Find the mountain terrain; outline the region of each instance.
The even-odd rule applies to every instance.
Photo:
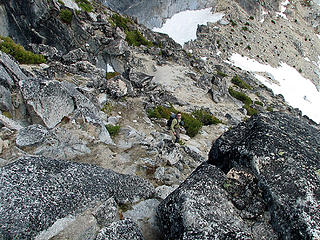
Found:
[[[274,67],[284,62],[293,67],[319,87],[319,6],[313,1],[290,1],[283,13],[281,1],[224,0],[220,1],[126,1],[50,0],[0,1],[0,97],[0,167],[0,239],[233,239],[320,239],[320,233],[320,153],[319,124],[289,105],[282,95],[277,95],[258,81],[254,75],[230,64],[228,60],[233,53],[238,53]],[[154,32],[149,28],[162,25],[164,19],[182,10],[199,8],[212,7],[212,11],[225,13],[221,21],[198,26],[196,39],[181,46],[165,34]],[[165,122],[172,112],[182,111],[185,124],[180,143],[173,143]],[[26,53],[22,47],[36,54]]]

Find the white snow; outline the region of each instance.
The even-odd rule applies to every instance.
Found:
[[[114,72],[114,70],[112,66],[108,64],[107,65],[107,72]]]
[[[318,107],[320,102],[320,94],[314,84],[310,80],[303,78],[299,72],[295,68],[291,67],[285,63],[280,63],[280,67],[274,68],[269,65],[261,64],[255,60],[244,57],[238,54],[233,54],[230,59],[230,63],[242,69],[255,73],[256,78],[260,81],[265,85],[273,90],[275,94],[282,94],[287,102],[292,106],[301,110],[303,114],[314,120],[315,122],[320,123],[320,112]],[[271,80],[266,78],[261,75],[261,73],[265,73],[270,76]]]
[[[164,25],[160,28],[153,28],[153,31],[168,34],[172,39],[178,43],[183,46],[185,42],[196,39],[196,34],[197,26],[205,24],[208,22],[216,22],[222,19],[225,13],[217,13],[213,14],[210,7],[205,9],[197,10],[189,11],[191,10],[181,12],[176,14],[169,19],[167,19]]]
[[[242,56],[234,53],[228,62],[245,70],[253,72],[258,80],[273,90],[275,94],[282,94],[287,102],[292,106],[299,109],[306,115],[320,124],[320,112],[318,106],[320,102],[320,94],[314,84],[308,79],[303,78],[299,72],[285,63],[281,63],[279,67],[274,68],[269,65],[262,64],[254,60]],[[153,31],[169,34],[168,35],[178,43],[182,45],[186,42],[191,40],[196,39],[196,32],[198,24],[205,24],[208,22],[216,22],[222,19],[225,13],[218,13],[212,14],[210,8],[200,10],[181,12],[168,19],[162,28],[154,28]],[[280,14],[284,15],[287,5],[291,3],[287,0],[284,0],[281,5],[281,10]],[[317,64],[320,71],[320,60]],[[268,79],[262,75],[262,74],[267,75]],[[266,11],[264,14],[268,14]]]
[[[66,7],[71,8],[77,10],[82,10],[78,7],[77,3],[74,2],[76,1],[71,0],[62,0],[62,1]]]
[[[285,14],[283,13],[286,11],[287,5],[291,4],[290,3],[289,0],[285,0],[285,1],[281,3],[280,10],[281,11],[276,13],[281,17],[282,17],[287,20],[287,18]]]

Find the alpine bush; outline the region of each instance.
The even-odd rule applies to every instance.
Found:
[[[233,77],[231,81],[234,84],[243,89],[247,89],[251,90],[253,88],[249,85],[237,75]]]
[[[107,125],[106,126],[106,127],[111,137],[117,136],[118,135],[120,130],[120,126],[116,125],[114,126],[109,124]]]
[[[0,50],[10,55],[16,59],[19,63],[24,64],[36,64],[45,63],[46,61],[45,57],[43,55],[35,54],[29,51],[25,50],[23,46],[20,45],[15,43],[12,39],[8,37],[4,37],[0,36]]]
[[[125,32],[126,36],[126,41],[127,41],[129,45],[135,46],[139,46],[144,45],[149,47],[153,45],[151,41],[149,41],[146,39],[145,38],[142,33],[141,33],[137,30],[130,30],[129,25],[129,24],[133,24],[132,20],[130,18],[126,17],[126,18],[121,16],[117,14],[113,14],[111,18],[111,22],[116,26],[120,28]]]
[[[231,87],[229,87],[228,91],[231,96],[239,100],[245,104],[246,105],[251,105],[252,103],[252,102],[251,98],[244,94],[244,93],[233,90],[233,88]]]
[[[172,107],[169,108],[161,106],[158,106],[153,109],[150,109],[147,111],[149,119],[150,118],[155,118],[159,119],[162,118],[169,119],[172,111],[173,112],[175,113],[179,112]]]
[[[191,114],[186,113],[182,113],[182,117],[181,118],[183,122],[184,120],[184,127],[186,130],[186,134],[191,137],[197,136],[196,135],[202,127],[202,122],[192,116]]]
[[[92,6],[90,1],[88,0],[75,0],[77,4],[83,11],[87,12],[91,12],[93,10],[93,6]]]
[[[215,117],[210,113],[204,110],[195,110],[192,114],[195,118],[199,120],[204,126],[209,125],[221,123],[221,121],[217,118]]]
[[[70,24],[72,21],[73,15],[71,11],[67,9],[63,9],[61,10],[59,15],[61,20],[65,23]]]
[[[106,78],[108,80],[116,76],[120,75],[120,73],[116,72],[107,72],[106,75],[105,79]]]
[[[127,41],[129,45],[135,46],[139,46],[143,45],[148,46],[152,46],[152,42],[145,39],[143,35],[137,30],[132,30],[134,31],[130,31],[126,32],[126,41]]]
[[[186,130],[186,134],[191,137],[193,137],[198,133],[202,126],[203,125],[201,121],[197,119],[191,114],[182,112],[182,116],[181,118],[184,123],[184,127]],[[170,118],[171,113],[178,113],[178,112],[174,107],[170,107],[156,106],[156,107],[152,109],[148,109],[147,112],[149,118],[155,118],[159,119],[163,118],[168,119]]]

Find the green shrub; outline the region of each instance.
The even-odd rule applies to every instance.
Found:
[[[120,73],[116,72],[107,72],[106,75],[105,79],[106,78],[108,80],[116,76],[120,75]]]
[[[65,23],[70,24],[72,21],[73,15],[71,11],[67,9],[61,9],[60,13],[59,15],[61,20]]]
[[[184,121],[184,127],[186,130],[186,134],[191,137],[197,136],[196,135],[202,127],[202,122],[192,116],[191,114],[186,113],[182,113],[182,121]]]
[[[256,114],[259,112],[257,110],[248,105],[244,105],[243,109],[244,107],[247,111],[247,115],[251,116]]]
[[[249,44],[246,48],[246,49],[251,50],[251,46]]]
[[[132,30],[134,31],[127,31],[126,34],[126,41],[127,41],[129,45],[138,46],[144,45],[149,47],[152,46],[152,42],[145,39],[143,35],[137,30]]]
[[[118,27],[125,31],[129,31],[129,29],[128,24],[133,22],[127,17],[126,18],[121,16],[122,15],[114,14],[111,16],[111,21]]]
[[[142,45],[149,46],[149,47],[153,45],[151,41],[149,41],[137,30],[130,30],[129,26],[127,25],[132,24],[133,24],[132,20],[127,17],[126,18],[121,16],[122,15],[114,14],[113,14],[111,18],[111,22],[116,26],[122,29],[126,34],[126,41],[127,41],[129,45],[136,46],[140,46]]]
[[[58,0],[58,3],[64,6],[65,4],[62,0]]]
[[[110,114],[111,113],[113,109],[112,105],[108,102],[105,104],[104,105],[101,110],[102,111],[107,114]]]
[[[184,123],[184,127],[186,130],[186,134],[191,137],[193,137],[198,133],[202,126],[202,122],[197,119],[190,114],[186,113],[182,113],[182,117],[181,118]],[[169,119],[172,112],[177,113],[178,111],[173,107],[168,107],[158,106],[152,109],[148,109],[147,113],[149,118],[155,118],[160,119],[162,118]]]
[[[217,75],[218,75],[222,77],[226,77],[229,76],[225,73],[220,71],[217,71]]]
[[[120,126],[116,125],[115,126],[111,125],[107,124],[109,125],[106,125],[106,127],[111,137],[117,136],[118,135],[120,130]]]
[[[12,39],[8,37],[4,37],[0,36],[0,50],[10,55],[16,59],[19,63],[24,64],[36,64],[45,63],[46,61],[45,57],[43,55],[35,54],[31,52],[26,50],[20,45],[15,43]]]
[[[92,6],[90,1],[88,0],[76,0],[77,5],[84,11],[87,12],[91,12],[93,10],[93,6]]]
[[[243,89],[247,89],[251,90],[253,88],[244,81],[237,75],[233,77],[231,81],[234,84]]]
[[[193,112],[192,115],[197,119],[204,125],[209,125],[221,123],[221,121],[208,112],[204,110],[197,110]]]
[[[250,20],[254,20],[254,17],[252,16],[249,17]]]
[[[237,23],[235,21],[231,20],[230,19],[231,24],[233,27],[237,26]]]
[[[247,26],[243,26],[245,27],[242,27],[243,32],[244,31],[248,31],[249,30]]]
[[[233,88],[231,87],[229,87],[228,91],[231,96],[239,100],[245,104],[245,105],[249,105],[249,107],[252,103],[252,102],[251,98],[244,94],[244,93],[233,90]]]
[[[270,106],[268,106],[267,109],[268,110],[266,111],[273,112],[273,108]]]
[[[3,111],[2,114],[3,115],[8,118],[11,119],[12,119],[12,117],[11,113],[7,111]]]
[[[179,112],[172,107],[169,108],[161,106],[158,106],[153,109],[149,109],[147,112],[149,118],[158,118],[156,119],[164,118],[169,119],[172,111],[173,112],[175,113]]]
[[[255,105],[259,105],[263,107],[263,103],[259,101],[255,101],[254,103]]]

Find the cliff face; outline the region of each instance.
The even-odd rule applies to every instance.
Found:
[[[59,49],[66,51],[66,47],[71,47],[74,40],[77,39],[75,35],[71,36],[68,27],[60,22],[58,19],[59,12],[54,3],[55,2],[35,0],[37,1],[0,1],[2,14],[1,15],[3,19],[0,32],[7,33],[6,35],[12,36],[15,40],[25,46],[30,43],[45,44],[55,46]]]
[[[157,27],[161,27],[164,21],[164,19],[172,17],[176,13],[187,10],[194,10],[201,9],[207,7],[213,7],[216,1],[212,0],[208,1],[200,0],[195,1],[191,0],[183,0],[177,1],[173,0],[157,1],[149,1],[145,0],[139,1],[105,1],[101,0],[102,3],[108,7],[114,10],[137,18],[139,23],[144,25],[150,28]]]

